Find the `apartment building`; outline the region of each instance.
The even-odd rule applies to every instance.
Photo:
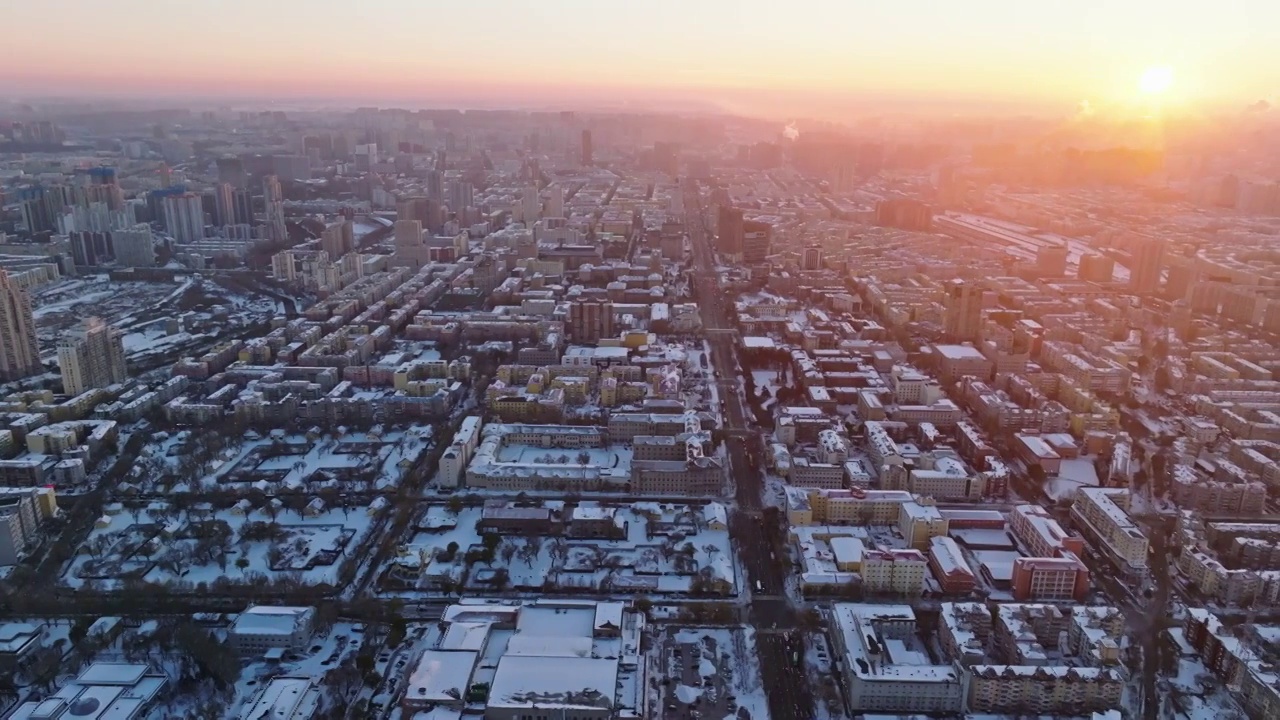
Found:
[[[1149,548],[1147,539],[1141,530],[1128,516],[1129,493],[1127,489],[1107,488],[1081,488],[1076,491],[1071,511],[1071,517],[1087,538],[1098,545],[1105,555],[1125,573],[1145,578]]]
[[[1042,601],[1083,600],[1089,589],[1089,571],[1082,561],[1072,553],[1061,557],[1021,557],[1014,560],[1012,582],[1014,598],[1020,601]]]
[[[1023,665],[973,665],[968,670],[968,710],[976,712],[1033,714],[1079,715],[1083,712],[1105,711],[1119,707],[1125,677],[1117,670],[1105,668]]]
[[[61,372],[64,391],[70,395],[78,395],[95,388],[104,388],[123,381],[128,378],[123,343],[123,333],[98,318],[89,318],[65,333],[60,339],[58,345],[58,364]]]
[[[902,596],[917,597],[923,591],[928,562],[924,554],[918,550],[912,549],[905,550],[894,549],[892,550],[868,550],[862,555],[861,572],[865,592],[873,594],[881,593]]]
[[[931,500],[919,499],[904,503],[899,506],[898,528],[910,547],[920,550],[928,549],[931,538],[947,535],[948,529],[948,522]]]

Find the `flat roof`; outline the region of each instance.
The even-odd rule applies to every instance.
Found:
[[[609,709],[613,707],[618,671],[618,660],[612,659],[573,657],[557,657],[553,659],[529,655],[506,655],[499,662],[490,690],[488,705],[494,707],[584,708]]]
[[[406,680],[404,699],[413,702],[461,702],[465,696],[479,652],[467,650],[446,651],[427,650],[421,656]]]

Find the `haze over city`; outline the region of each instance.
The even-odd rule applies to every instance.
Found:
[[[603,1],[222,0],[204,3],[50,0],[6,6],[0,54],[0,720],[1019,720],[1278,720],[1280,708],[1280,5],[1261,2],[695,0]]]
[[[793,113],[833,111],[878,104],[974,109],[975,103],[998,102],[1036,110],[1069,108],[1086,99],[1098,107],[1134,103],[1140,75],[1152,66],[1175,67],[1179,79],[1168,95],[1180,103],[1242,104],[1275,97],[1280,81],[1272,28],[1280,24],[1280,6],[1263,0],[1238,0],[1207,7],[1191,0],[1048,2],[910,0],[899,4],[806,0],[781,5],[763,0],[658,1],[637,3],[554,0],[532,4],[490,0],[456,3],[373,0],[356,7],[336,0],[224,1],[212,8],[187,2],[158,7],[143,0],[104,3],[52,0],[7,8],[10,27],[36,27],[48,16],[69,19],[59,24],[55,51],[43,33],[15,33],[0,50],[0,87],[18,93],[83,93],[102,96],[367,101],[438,104],[463,101],[488,106],[566,102],[607,105],[635,102],[701,103],[720,110],[771,112],[783,100]]]

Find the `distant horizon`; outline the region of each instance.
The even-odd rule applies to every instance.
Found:
[[[839,116],[862,106],[937,112],[1013,111],[1062,116],[1083,102],[1099,108],[1139,105],[1153,100],[1143,95],[1158,90],[1160,107],[1204,110],[1278,100],[1280,67],[1264,29],[1280,26],[1280,5],[1251,0],[1217,6],[1209,14],[1197,3],[1084,0],[1069,5],[998,0],[907,0],[892,7],[821,0],[798,0],[781,10],[765,0],[653,0],[642,5],[603,4],[581,0],[549,0],[536,6],[514,6],[494,0],[447,5],[389,0],[369,0],[357,9],[336,0],[281,0],[268,4],[231,0],[213,6],[177,5],[158,8],[144,0],[88,5],[70,0],[9,8],[14,27],[38,27],[51,16],[65,19],[53,44],[41,33],[15,34],[0,50],[0,95],[178,99],[208,101],[500,107],[659,104],[775,118],[798,115]],[[1144,89],[1141,80],[1155,68],[1169,81]]]

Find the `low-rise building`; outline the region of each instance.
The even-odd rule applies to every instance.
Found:
[[[239,615],[229,628],[228,637],[237,652],[246,655],[256,655],[275,649],[290,651],[300,651],[310,643],[312,637],[315,609],[311,607],[267,606],[251,606]]]

